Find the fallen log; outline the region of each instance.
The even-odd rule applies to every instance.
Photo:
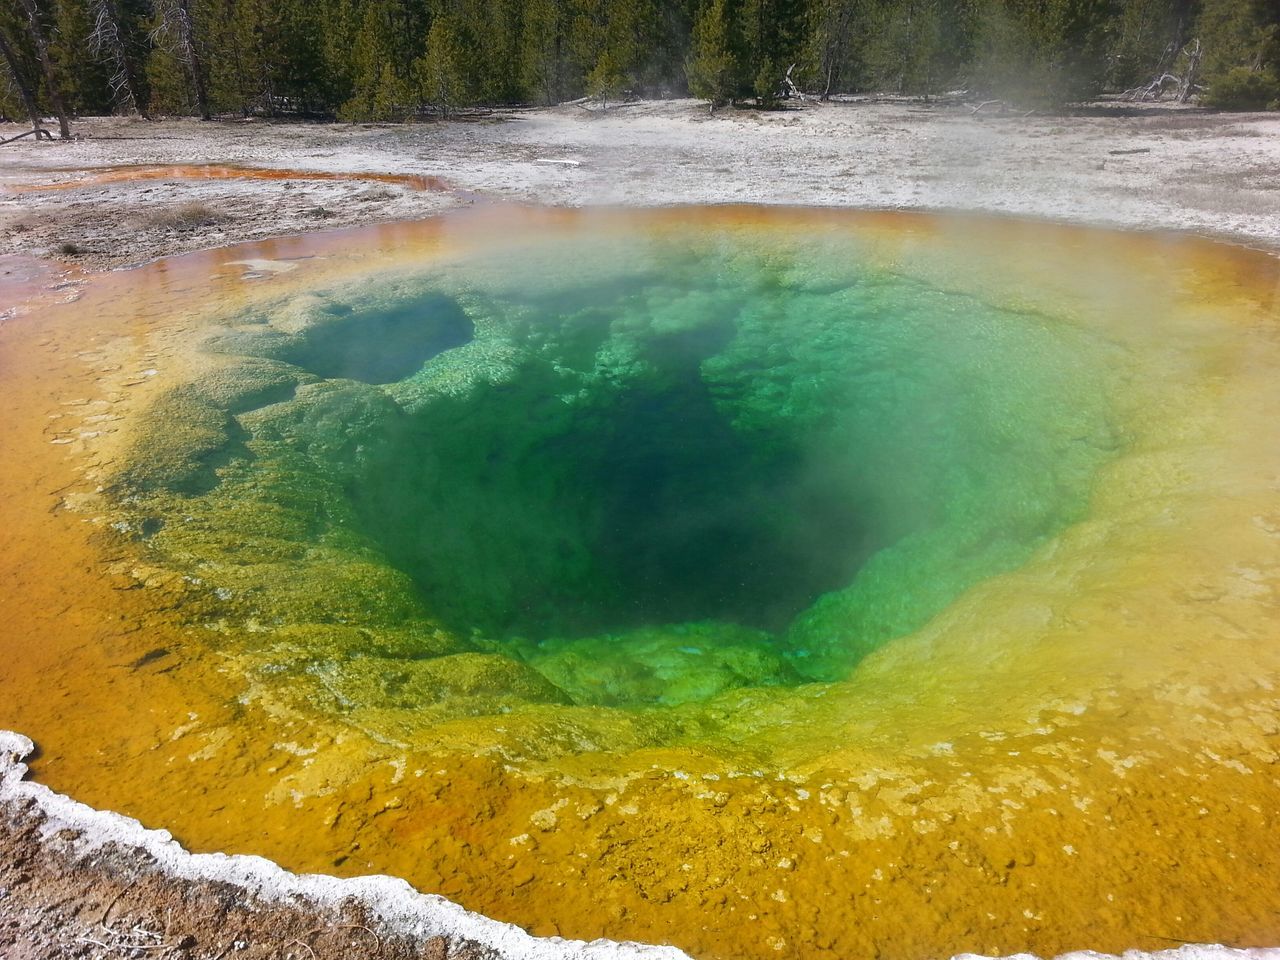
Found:
[[[53,141],[54,138],[50,132],[42,128],[36,128],[0,141],[0,146],[5,145],[30,136],[34,136],[38,142],[40,140]]]

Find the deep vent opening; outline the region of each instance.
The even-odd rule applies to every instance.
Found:
[[[739,256],[730,250],[684,250],[657,266],[597,250],[598,270],[555,272],[538,259],[519,271],[510,262],[467,264],[357,302],[312,295],[276,322],[241,333],[238,349],[287,360],[324,379],[250,418],[257,443],[333,485],[331,542],[358,545],[360,562],[395,567],[388,597],[412,583],[414,606],[461,642],[525,661],[582,702],[688,701],[731,686],[837,678],[882,643],[918,628],[982,578],[1013,568],[1085,507],[1093,470],[1114,451],[1097,346],[1071,327],[846,263],[798,272],[792,260]],[[672,692],[678,677],[702,679]]]
[[[694,370],[683,372],[660,386],[631,390],[616,398],[612,421],[587,471],[587,488],[596,491],[600,521],[594,533],[596,555],[613,580],[607,598],[598,613],[596,628],[715,619],[777,633],[821,594],[848,584],[878,538],[865,498],[858,495],[855,477],[819,476],[813,458],[796,437],[773,449],[759,450],[733,429]]]
[[[849,583],[865,559],[891,536],[878,520],[873,496],[861,488],[861,466],[814,435],[746,435],[733,427],[731,409],[716,401],[698,366],[707,349],[686,352],[665,345],[665,365],[627,383],[602,385],[586,401],[569,407],[540,385],[547,367],[535,362],[517,382],[458,400],[438,399],[426,412],[408,420],[390,450],[351,492],[365,525],[393,563],[414,578],[434,615],[456,632],[497,637],[583,636],[656,624],[714,620],[777,633],[819,596]]]

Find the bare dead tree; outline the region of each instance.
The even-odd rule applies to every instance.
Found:
[[[787,69],[781,83],[781,97],[785,99],[794,98],[804,102],[807,99],[795,82],[792,76],[794,70],[797,64],[793,62]]]
[[[33,89],[25,77],[15,52],[2,31],[0,31],[0,57],[5,63],[30,118],[33,128],[32,132],[38,141],[43,136],[47,139],[53,139],[43,128],[40,114]]]
[[[36,0],[20,0],[27,19],[27,30],[33,45],[44,76],[48,100],[58,118],[61,140],[71,140],[69,117],[62,97],[57,75],[57,70],[50,54],[47,40]]]
[[[1183,75],[1179,96],[1179,103],[1186,103],[1198,87],[1197,82],[1203,53],[1201,41],[1197,38],[1182,49],[1187,56],[1187,65]]]
[[[124,102],[130,112],[140,114],[145,120],[147,116],[141,97],[137,69],[124,41],[121,29],[121,19],[115,0],[91,0],[90,12],[94,20],[94,26],[88,38],[90,48],[96,56],[108,58],[113,68],[110,83],[113,97]]]
[[[855,14],[855,4],[846,0],[832,0],[822,6],[822,18],[820,22],[820,57],[819,68],[824,78],[824,88],[820,98],[823,102],[829,100],[834,82],[839,71],[840,62],[845,56],[846,47],[852,43],[851,35]]]
[[[156,0],[155,6],[158,17],[157,25],[152,33],[152,41],[166,48],[185,66],[190,77],[197,107],[202,119],[211,120],[204,66],[190,0]]]
[[[1122,100],[1145,102],[1162,100],[1168,90],[1173,90],[1177,103],[1187,103],[1198,88],[1198,79],[1203,52],[1200,40],[1194,39],[1183,46],[1171,47],[1158,65],[1156,75],[1149,82],[1127,90],[1121,96]],[[1175,72],[1180,67],[1181,73]]]

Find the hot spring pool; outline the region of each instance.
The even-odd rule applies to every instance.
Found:
[[[424,223],[299,238],[181,258],[92,282],[75,305],[44,304],[3,331],[14,440],[5,453],[7,657],[0,721],[43,744],[36,775],[59,789],[168,828],[190,847],[262,853],[298,870],[389,873],[535,932],[672,942],[698,957],[928,955],[1273,941],[1280,931],[1276,849],[1280,539],[1278,263],[1210,242],[967,218],[736,208],[584,213],[489,207]]]

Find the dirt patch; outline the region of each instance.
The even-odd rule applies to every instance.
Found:
[[[33,802],[0,806],[0,955],[9,960],[42,960],[46,958],[124,958],[161,956],[189,960],[272,958],[276,960],[337,960],[356,957],[384,960],[490,960],[498,955],[489,949],[439,936],[416,940],[382,930],[363,905],[353,900],[333,910],[301,902],[285,905],[246,899],[244,890],[229,883],[177,881],[164,875],[146,853],[111,844],[90,855],[76,854],[67,830],[46,842],[40,833],[46,819]]]

